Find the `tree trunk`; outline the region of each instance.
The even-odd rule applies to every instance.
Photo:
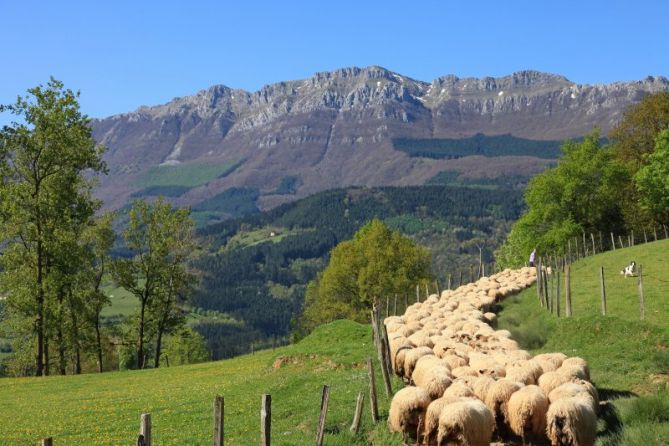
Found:
[[[163,329],[161,326],[158,330],[156,345],[156,348],[154,366],[155,368],[159,368],[161,352],[161,348],[162,336]]]
[[[96,340],[97,344],[97,354],[98,370],[99,374],[103,372],[103,368],[102,347],[101,343],[100,324],[100,319],[98,314],[95,321]]]
[[[146,295],[147,293],[145,290],[144,296],[141,302],[140,314],[139,331],[138,339],[137,358],[137,369],[144,369],[144,332],[145,312],[147,299]]]
[[[44,328],[44,301],[43,278],[43,265],[41,235],[41,228],[39,224],[37,226],[38,231],[37,252],[37,275],[36,280],[37,284],[37,313],[35,323],[35,327],[37,334],[37,343],[36,368],[35,372],[36,376],[40,376],[44,375],[44,359],[45,351],[44,347],[45,343]]]
[[[63,333],[63,303],[64,297],[63,295],[64,291],[61,287],[58,291],[58,319],[56,322],[58,327],[57,330],[58,354],[59,354],[59,373],[62,375],[66,375],[66,368],[67,362],[65,356],[66,348]]]

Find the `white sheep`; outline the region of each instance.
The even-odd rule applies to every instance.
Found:
[[[507,409],[507,414],[509,426],[514,433],[522,438],[524,444],[531,443],[535,444],[540,442],[545,435],[546,423],[546,415],[549,405],[549,400],[543,391],[537,385],[528,385],[520,389],[512,394],[508,402]]]
[[[402,434],[406,444],[407,437],[416,437],[420,419],[423,418],[427,408],[431,401],[427,392],[423,388],[410,386],[401,389],[393,396],[390,407],[388,419],[388,425],[391,432],[398,432]]]
[[[508,422],[507,417],[507,412],[508,402],[512,394],[521,388],[523,384],[503,378],[496,381],[488,387],[486,396],[484,401],[493,414],[495,422],[495,429],[499,436],[504,436],[507,431]]]
[[[597,429],[597,420],[595,412],[592,407],[592,399],[578,396],[569,398],[560,399],[550,404],[547,414],[547,426],[546,433],[553,446],[590,446],[594,445]]]
[[[592,400],[593,409],[598,413],[599,405],[599,397],[596,388],[588,381],[578,379],[574,381],[565,383],[552,390],[548,396],[551,403],[561,399],[580,396],[587,397]]]
[[[435,399],[441,397],[452,382],[448,368],[444,366],[421,367],[417,366],[412,375],[412,380],[415,385],[424,389],[427,391],[431,399]]]
[[[439,423],[437,439],[437,445],[443,445],[456,444],[472,446],[488,446],[491,440],[494,424],[493,416],[490,410],[480,401],[475,399],[471,399],[447,404],[442,410],[439,419]]]
[[[419,435],[419,439],[418,444],[423,444],[427,446],[431,446],[436,445],[439,423],[439,418],[444,407],[455,402],[464,401],[473,398],[467,397],[454,396],[446,395],[432,401],[427,408],[422,431]]]

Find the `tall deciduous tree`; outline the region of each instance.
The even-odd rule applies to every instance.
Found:
[[[7,111],[17,116],[20,120],[4,127],[0,134],[0,239],[5,245],[3,254],[0,258],[0,288],[7,290],[9,304],[14,310],[33,320],[33,327],[36,338],[35,375],[48,374],[48,346],[47,315],[59,311],[49,300],[58,288],[51,285],[63,281],[55,276],[65,272],[56,268],[63,244],[62,230],[73,224],[78,224],[92,216],[98,205],[91,197],[92,180],[84,173],[105,171],[101,156],[103,148],[97,146],[91,134],[90,120],[79,111],[78,94],[64,88],[62,83],[52,78],[47,85],[29,89],[27,97],[19,97],[14,105],[0,106],[0,111]]]
[[[180,324],[178,298],[192,280],[192,275],[186,270],[186,260],[194,246],[192,238],[193,224],[187,209],[175,209],[161,197],[152,204],[139,200],[135,201],[130,212],[129,226],[124,235],[126,246],[135,252],[134,258],[127,260],[119,260],[114,264],[113,275],[118,284],[139,298],[140,306],[137,320],[136,363],[137,368],[146,368],[146,348],[147,336],[150,331],[156,335],[157,347],[155,365],[159,365],[162,334]]]
[[[659,134],[655,147],[655,151],[647,155],[644,160],[646,164],[639,169],[635,176],[635,181],[640,194],[641,205],[651,216],[655,222],[663,224],[669,222],[669,130],[665,130]]]
[[[525,199],[528,209],[514,225],[507,239],[497,254],[499,263],[510,265],[523,265],[533,248],[537,247],[540,253],[563,254],[569,238],[585,232],[612,231],[619,231],[623,224],[618,198],[621,187],[628,179],[619,164],[613,162],[611,150],[600,145],[598,132],[594,132],[581,143],[567,142],[562,147],[563,152],[556,167],[547,170],[533,178],[530,182],[525,193]]]
[[[308,285],[305,310],[302,319],[304,328],[311,329],[321,323],[341,318],[347,318],[359,321],[366,321],[374,301],[392,295],[409,293],[417,283],[430,278],[430,256],[428,250],[416,245],[409,239],[390,229],[380,220],[374,219],[358,231],[351,240],[340,243],[332,250],[329,264],[322,274]]]

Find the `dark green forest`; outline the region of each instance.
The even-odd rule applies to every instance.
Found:
[[[478,265],[479,253],[485,262],[492,262],[492,254],[502,241],[511,223],[518,218],[522,209],[522,192],[504,188],[490,189],[434,185],[413,187],[353,188],[327,191],[265,212],[227,221],[200,229],[197,236],[206,251],[193,263],[200,276],[201,285],[190,300],[195,311],[212,311],[225,314],[233,318],[235,322],[208,319],[194,325],[194,329],[204,336],[213,358],[227,357],[250,351],[253,344],[265,346],[289,341],[295,316],[302,310],[306,283],[325,267],[330,250],[340,242],[349,239],[362,226],[375,217],[432,249],[435,277],[444,285],[449,272],[456,286],[462,272],[463,281],[469,280],[473,264]]]
[[[480,155],[489,157],[502,156],[530,156],[551,159],[556,159],[560,154],[560,147],[563,141],[553,140],[534,140],[516,137],[510,134],[490,136],[479,133],[468,138],[453,139],[441,138],[426,139],[394,138],[392,142],[395,149],[405,152],[412,157],[423,157],[437,159],[449,159],[475,155]]]

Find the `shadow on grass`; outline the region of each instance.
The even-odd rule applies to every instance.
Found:
[[[599,445],[616,446],[619,444],[623,428],[623,422],[617,409],[614,405],[612,401],[621,398],[630,398],[639,396],[635,393],[630,391],[622,391],[613,389],[601,388],[597,388],[600,400],[599,414],[598,417],[603,424],[600,424],[601,429],[598,429],[598,436],[600,439]]]

